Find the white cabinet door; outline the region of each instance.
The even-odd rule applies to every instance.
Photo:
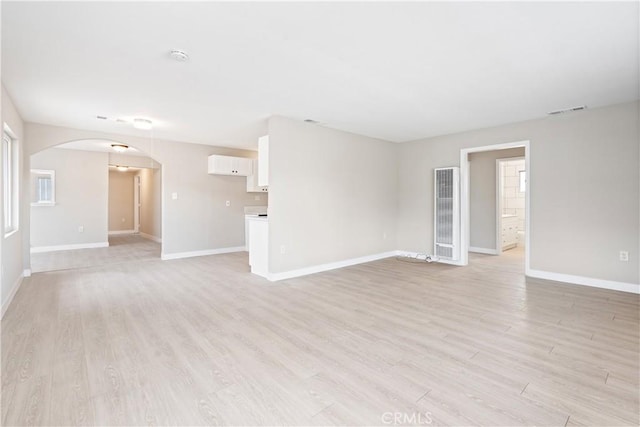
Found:
[[[244,176],[249,176],[253,174],[252,159],[246,158],[234,158],[235,160],[234,167],[235,165],[235,175]]]
[[[263,193],[268,192],[268,187],[264,186],[258,186],[258,177],[259,173],[258,160],[253,160],[253,174],[247,177],[247,192],[259,192]]]
[[[208,173],[211,174],[227,175],[242,176],[248,176],[252,174],[252,159],[218,155],[211,155],[208,159]]]
[[[259,138],[258,145],[258,186],[269,186],[269,136],[267,135]]]

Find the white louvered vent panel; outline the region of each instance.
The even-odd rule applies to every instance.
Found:
[[[437,257],[443,260],[448,260],[455,261],[459,259],[459,220],[460,216],[459,207],[459,171],[457,167],[441,168],[435,169],[434,181],[435,183],[434,194],[435,198],[434,203],[434,233],[435,237],[434,242],[434,252]]]

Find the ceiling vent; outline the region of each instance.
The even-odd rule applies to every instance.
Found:
[[[587,109],[587,105],[581,105],[583,106],[578,106],[566,109],[553,111],[546,113],[549,115],[558,115],[563,114],[570,113]]]

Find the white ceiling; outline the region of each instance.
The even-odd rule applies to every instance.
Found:
[[[266,119],[274,114],[323,122],[326,126],[398,142],[541,117],[548,111],[585,104],[590,108],[639,99],[638,2],[504,3],[385,3],[381,2],[335,3],[190,3],[2,2],[2,80],[26,121],[232,147],[256,148],[258,136],[266,132]],[[156,123],[153,132],[136,130],[126,124],[96,119],[96,114],[116,118],[148,117]],[[177,48],[188,52],[191,60],[182,64],[169,58],[168,51]]]

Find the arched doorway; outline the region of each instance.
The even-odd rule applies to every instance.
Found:
[[[162,233],[162,204],[161,197],[162,165],[140,150],[124,142],[107,139],[81,139],[46,148],[30,156],[30,234],[29,249],[32,272],[39,272],[160,258]]]

